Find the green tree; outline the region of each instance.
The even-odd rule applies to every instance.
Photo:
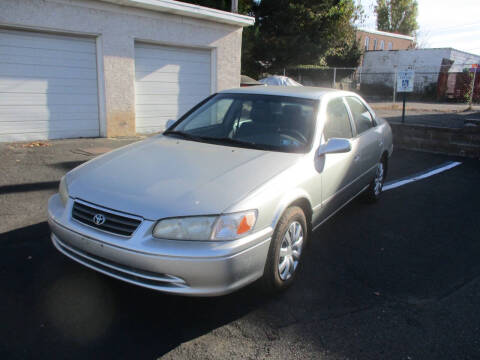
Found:
[[[409,35],[413,35],[418,28],[417,20],[418,8],[417,0],[377,0],[377,4],[375,8],[375,11],[377,15],[377,28],[378,30]]]
[[[282,73],[283,69],[304,64],[338,65],[334,62],[348,63],[349,66],[357,66],[360,55],[354,49],[358,49],[356,41],[355,30],[352,24],[358,9],[352,0],[263,0],[251,3],[251,12],[255,17],[256,21],[254,26],[244,29],[242,60],[242,72],[254,77],[264,72],[275,73]]]
[[[361,7],[355,5],[354,0],[239,0],[239,12],[255,17],[255,25],[244,28],[242,46],[242,73],[254,77],[266,72],[273,73],[282,73],[283,69],[300,65],[357,66],[361,54],[356,41],[355,29],[352,24],[362,13]],[[187,0],[187,2],[213,7],[222,10],[230,10],[231,0]]]

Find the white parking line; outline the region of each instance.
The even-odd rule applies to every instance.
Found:
[[[461,162],[449,162],[433,169],[431,169],[426,172],[417,174],[411,177],[402,179],[397,181],[386,183],[383,187],[383,191],[387,191],[407,184],[413,182],[424,179],[448,170],[462,164]]]

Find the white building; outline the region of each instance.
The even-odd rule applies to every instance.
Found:
[[[395,76],[395,72],[400,69],[410,68],[415,70],[415,79],[414,88],[415,92],[421,93],[429,86],[436,86],[439,74],[442,70],[450,72],[462,72],[464,68],[469,68],[472,64],[476,64],[480,63],[480,56],[468,53],[451,48],[433,48],[431,49],[415,49],[392,51],[369,51],[364,54],[363,65],[361,68],[361,85],[378,86],[393,88]]]
[[[0,141],[12,141],[77,137],[126,136],[163,130],[167,119],[176,119],[199,101],[215,91],[239,86],[242,28],[254,23],[254,18],[169,0],[0,0]]]

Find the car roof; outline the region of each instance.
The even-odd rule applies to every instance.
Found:
[[[346,95],[351,95],[354,93],[335,89],[318,87],[302,86],[249,86],[251,87],[234,88],[221,91],[218,93],[250,94],[269,95],[288,96],[311,99],[317,99],[319,100],[326,94],[336,93]]]

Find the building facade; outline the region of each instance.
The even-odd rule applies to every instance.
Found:
[[[466,72],[474,65],[480,63],[480,56],[451,48],[428,48],[424,49],[415,49],[392,51],[370,51],[365,53],[362,65],[359,70],[361,79],[360,84],[363,92],[371,94],[391,94],[391,90],[395,86],[396,76],[396,71],[404,69],[411,69],[415,71],[414,86],[414,92],[419,96],[423,96],[428,98],[443,97],[443,95],[439,95],[438,89],[447,87],[443,82],[448,82],[448,78],[452,83],[457,76],[448,76],[448,74],[458,74]],[[442,77],[442,84],[439,84],[439,78],[441,74],[445,75]]]
[[[384,50],[403,50],[413,48],[414,44],[414,37],[409,36],[381,31],[364,29],[357,29],[356,36],[361,49],[363,49],[366,53],[367,51]]]
[[[209,94],[226,88],[239,87],[242,28],[253,24],[254,18],[169,0],[1,0],[0,5],[0,141],[15,141],[77,137],[122,136],[161,131],[168,119],[176,119]]]

